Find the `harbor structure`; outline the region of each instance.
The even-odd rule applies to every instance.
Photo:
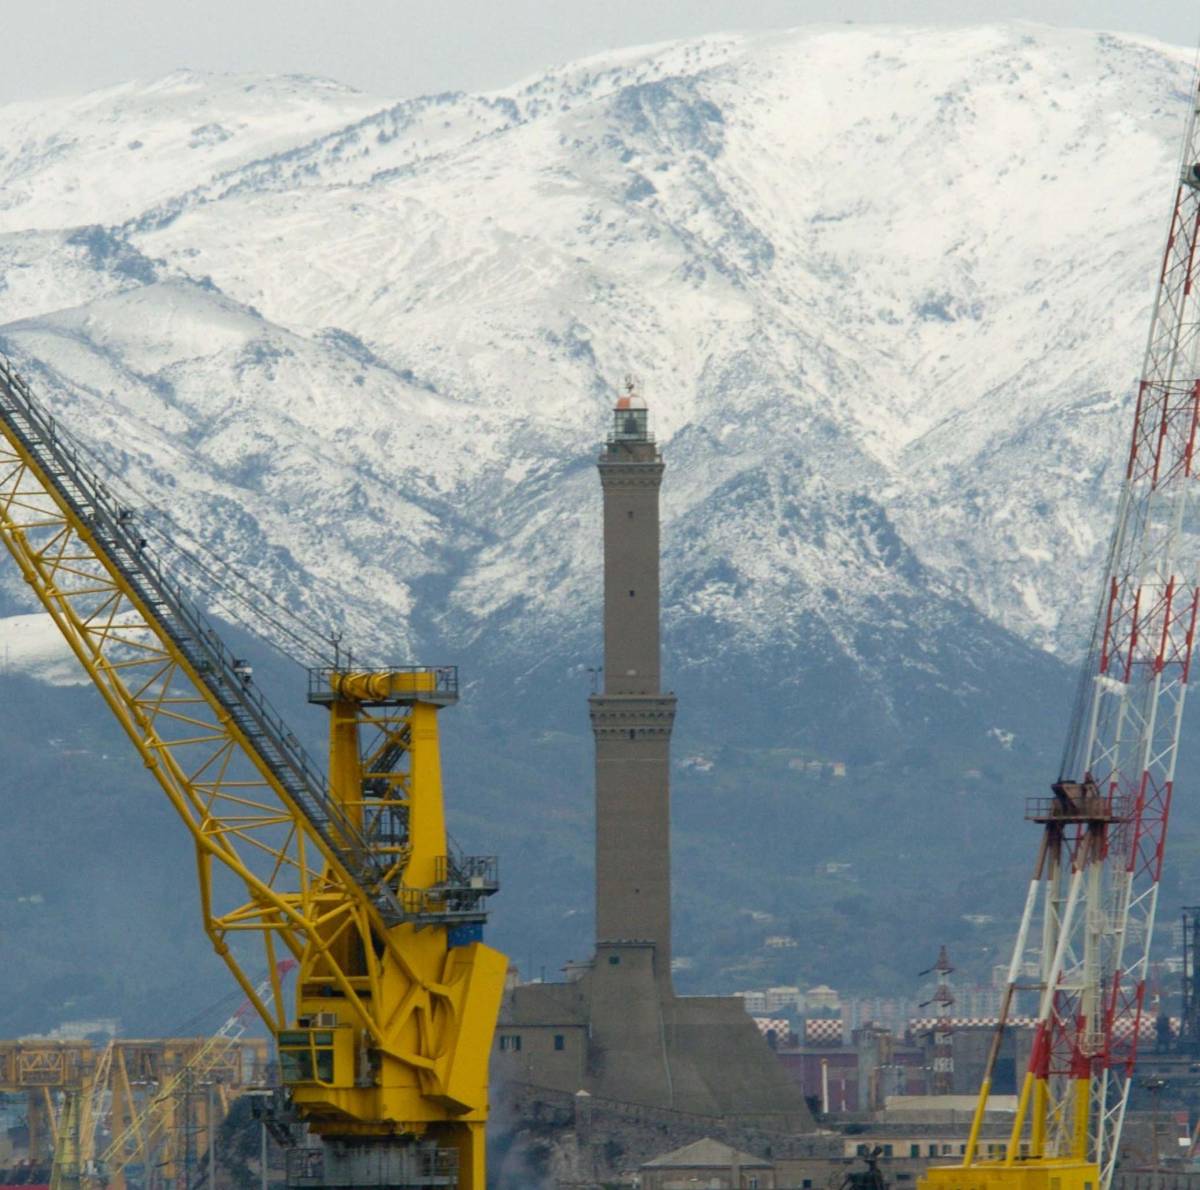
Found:
[[[591,963],[572,964],[567,982],[516,985],[506,996],[493,1059],[493,1076],[526,1095],[585,1095],[595,1104],[633,1104],[735,1124],[791,1133],[814,1131],[815,1125],[801,1092],[787,1075],[738,998],[677,996],[671,976],[670,745],[676,710],[676,696],[662,689],[660,634],[660,492],[665,465],[651,429],[646,402],[630,382],[616,401],[610,430],[597,462],[603,502],[604,604],[604,666],[602,687],[588,699],[595,744],[595,948]]]

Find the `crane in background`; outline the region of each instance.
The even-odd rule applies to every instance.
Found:
[[[1194,92],[1124,474],[1099,605],[1053,796],[1030,801],[1026,816],[1042,826],[1041,841],[1008,972],[1007,987],[963,1163],[929,1170],[927,1190],[1107,1190],[1113,1174],[1141,1031],[1153,928],[1200,597],[1200,538],[1195,520],[1197,427],[1200,422],[1200,310],[1196,285],[1200,234],[1200,96]],[[1020,993],[1037,996],[1036,1033],[1004,1157],[978,1161],[978,1140],[1006,1022]]]
[[[488,1057],[503,987],[506,959],[481,941],[486,899],[498,887],[495,857],[460,855],[448,847],[442,802],[437,713],[458,699],[455,667],[356,668],[335,656],[309,672],[309,701],[329,710],[329,773],[324,774],[259,690],[245,660],[236,656],[149,545],[133,511],[88,464],[86,453],[41,405],[9,362],[0,359],[0,540],[157,781],[193,840],[204,927],[214,947],[277,1040],[283,1081],[320,1149],[307,1154],[303,1185],[451,1187],[483,1190]],[[272,976],[262,994],[247,975],[254,938]],[[286,1002],[277,964],[285,956],[299,964],[295,1003]]]
[[[48,1184],[56,1172],[61,1186],[94,1180],[98,1173],[96,1154],[106,1149],[109,1137],[127,1130],[146,1110],[155,1093],[205,1050],[211,1050],[212,1038],[178,1037],[148,1040],[113,1038],[98,1049],[91,1041],[44,1039],[0,1040],[0,1101],[23,1100],[27,1137],[12,1155],[14,1163],[0,1173],[0,1183]],[[262,1038],[241,1037],[206,1059],[207,1077],[215,1083],[221,1114],[228,1110],[230,1096],[261,1092],[269,1071],[267,1042]],[[183,1116],[178,1114],[169,1133],[160,1137],[162,1150],[183,1148],[179,1132]],[[113,1176],[109,1184],[121,1190],[120,1176]],[[157,1154],[147,1150],[148,1159],[157,1161]]]
[[[115,1132],[110,1141],[91,1167],[84,1161],[83,1175],[119,1190],[125,1189],[125,1170],[135,1163],[145,1170],[154,1154],[167,1142],[167,1152],[158,1154],[158,1164],[174,1167],[178,1162],[176,1129],[174,1125],[178,1098],[208,1080],[215,1080],[232,1055],[240,1052],[238,1046],[248,1027],[248,1018],[253,1011],[253,1004],[247,998],[222,1026],[158,1087],[157,1091],[123,1129]],[[295,960],[281,960],[276,972],[281,980],[296,967]],[[205,1116],[204,1130],[211,1136],[219,1117],[208,1111]],[[270,993],[270,979],[265,979],[255,988],[261,998]],[[222,1101],[219,1119],[228,1111],[228,1103]],[[100,1113],[93,1107],[93,1118],[98,1120]]]

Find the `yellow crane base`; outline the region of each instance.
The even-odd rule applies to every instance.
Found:
[[[929,1168],[918,1184],[918,1190],[1099,1190],[1101,1180],[1098,1164],[1072,1159],[1032,1158],[1008,1164],[1002,1161],[973,1163],[969,1166],[937,1166]]]

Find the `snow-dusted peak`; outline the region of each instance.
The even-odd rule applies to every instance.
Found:
[[[573,478],[590,460],[621,376],[639,376],[672,472],[665,493],[668,564],[701,576],[704,552],[726,555],[719,583],[761,592],[720,606],[720,630],[748,637],[806,607],[844,641],[894,559],[913,560],[895,591],[963,598],[1041,647],[1076,649],[1089,611],[1070,577],[1097,566],[1116,490],[1109,475],[1141,349],[1190,74],[1190,55],[1140,38],[1019,23],[947,28],[839,25],[710,37],[595,56],[484,95],[446,94],[388,103],[314,79],[175,75],[38,108],[0,107],[7,228],[0,245],[9,285],[0,295],[8,344],[44,361],[54,384],[83,396],[89,426],[103,439],[128,412],[165,434],[177,483],[205,473],[194,503],[225,482],[253,529],[228,548],[292,547],[286,518],[298,502],[328,500],[347,539],[379,542],[394,499],[401,575],[361,596],[364,618],[395,614],[477,639],[497,617],[532,612],[565,631],[586,621],[572,564],[588,549],[590,486]],[[306,582],[336,582],[333,556],[314,535],[293,561]],[[827,504],[832,518],[820,532],[808,513]],[[407,579],[416,574],[431,593],[425,607]]]
[[[81,96],[0,105],[0,231],[119,223],[141,212],[157,200],[202,184],[214,173],[309,140],[366,114],[383,103],[342,85],[304,76],[209,75],[184,69],[155,80],[123,84]]]

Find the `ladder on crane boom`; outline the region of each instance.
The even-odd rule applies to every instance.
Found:
[[[1042,825],[1042,837],[1007,976],[1007,986],[962,1165],[930,1168],[924,1182],[925,1190],[1109,1190],[1142,1027],[1153,928],[1200,597],[1200,542],[1195,523],[1197,426],[1200,422],[1200,308],[1195,284],[1200,221],[1200,93],[1194,92],[1124,474],[1099,605],[1059,774],[1049,798],[1031,800],[1025,817]],[[1006,1025],[1020,993],[1038,997],[1034,1040],[1003,1157],[978,1160],[980,1133]]]

